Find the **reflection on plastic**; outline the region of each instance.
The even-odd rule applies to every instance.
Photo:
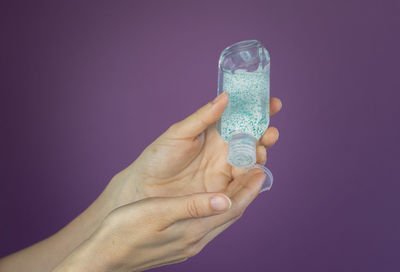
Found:
[[[229,102],[221,117],[217,122],[216,127],[218,132],[224,141],[228,143],[228,151],[227,162],[234,167],[250,169],[259,168],[263,170],[266,175],[266,179],[260,192],[271,189],[273,178],[272,174],[265,166],[256,164],[256,143],[262,136],[266,130],[269,124],[270,71],[270,57],[268,52],[262,44],[256,40],[246,40],[234,44],[223,50],[220,56],[218,67],[218,94],[226,91],[229,96]]]
[[[273,176],[270,170],[264,166],[257,164],[255,164],[250,167],[247,168],[246,173],[250,170],[255,168],[259,168],[263,170],[266,175],[265,181],[264,182],[260,191],[260,193],[266,191],[270,190],[271,186],[272,188],[273,180]]]

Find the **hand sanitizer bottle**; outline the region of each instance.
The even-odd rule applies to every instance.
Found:
[[[266,174],[266,180],[261,191],[269,190],[273,182],[273,177],[270,171],[262,165],[256,164],[256,143],[264,133],[269,124],[269,103],[270,81],[270,57],[268,52],[262,44],[256,40],[246,40],[234,44],[223,50],[219,58],[218,71],[218,95],[225,90],[229,96],[229,102],[221,118],[217,121],[216,128],[221,137],[227,142],[229,147],[227,160],[230,165],[241,168],[247,168],[247,170],[257,167],[262,169]]]

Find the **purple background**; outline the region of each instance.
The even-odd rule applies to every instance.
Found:
[[[400,1],[279,1],[110,1],[106,2],[66,1],[12,1],[0,4],[1,40],[1,125],[0,256],[19,250],[54,233],[86,208],[104,188],[112,176],[133,161],[141,151],[171,124],[182,119],[215,96],[217,85],[217,62],[220,52],[228,45],[244,39],[259,39],[271,53],[271,95],[280,97],[284,105],[282,112],[272,118],[272,124],[280,129],[280,140],[269,152],[268,166],[274,173],[275,183],[271,191],[261,195],[238,222],[208,245],[200,254],[184,263],[154,270],[162,271],[272,271],[400,271],[400,224],[399,177],[395,172],[400,162],[399,96],[400,86],[400,14]]]

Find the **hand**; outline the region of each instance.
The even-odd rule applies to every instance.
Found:
[[[225,91],[214,100],[210,102],[185,119],[174,124],[143,151],[139,157],[127,168],[113,178],[113,183],[119,195],[112,197],[116,200],[115,207],[123,205],[146,197],[183,195],[200,192],[219,192],[224,190],[232,179],[245,172],[245,169],[233,167],[226,162],[228,145],[220,136],[216,130],[215,123],[221,116],[228,103],[228,96]],[[269,127],[257,143],[257,163],[265,165],[266,157],[266,148],[271,146],[278,140],[278,130],[274,127]],[[270,114],[273,115],[279,111],[282,105],[279,99],[273,97],[270,101]]]
[[[196,254],[210,241],[227,227],[240,217],[246,208],[257,195],[266,175],[258,169],[254,169],[235,178],[223,193],[200,193],[177,197],[163,197],[149,198],[117,208],[107,216],[98,230],[59,265],[54,271],[140,271],[164,265],[183,261]]]

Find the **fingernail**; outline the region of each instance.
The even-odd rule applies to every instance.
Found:
[[[211,103],[214,104],[216,104],[226,92],[225,91],[223,92],[216,97],[215,98]]]
[[[210,201],[210,204],[213,209],[217,211],[223,211],[229,209],[231,206],[231,200],[227,197],[226,197],[218,195],[213,197],[212,197]]]

